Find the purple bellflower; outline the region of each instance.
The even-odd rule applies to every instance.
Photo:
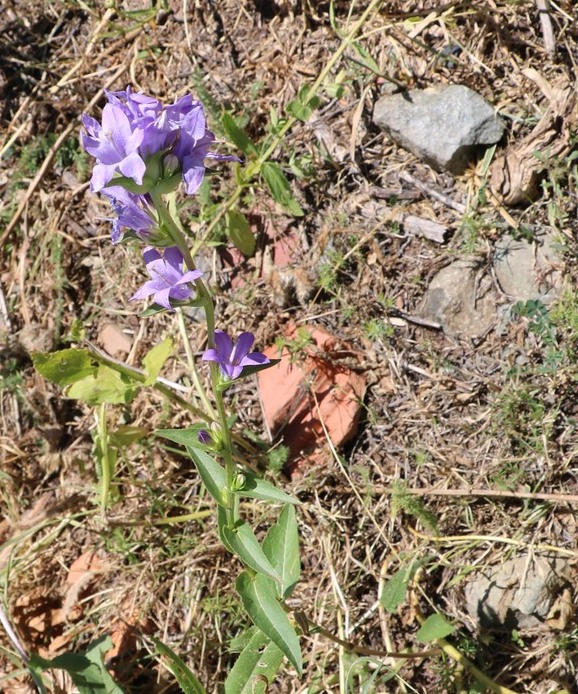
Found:
[[[218,330],[215,333],[215,347],[205,351],[202,358],[205,361],[210,361],[217,362],[221,371],[226,378],[231,380],[237,378],[246,366],[257,366],[269,363],[270,360],[263,354],[259,352],[248,353],[255,339],[253,334],[246,332],[241,333],[234,345],[232,341],[225,332]]]
[[[155,303],[171,311],[175,309],[171,306],[170,299],[184,301],[191,298],[196,291],[189,285],[204,274],[200,270],[185,271],[183,256],[177,247],[167,247],[164,252],[164,258],[155,248],[147,247],[143,254],[147,270],[152,279],[148,281],[132,296],[131,300],[145,299],[153,294]]]
[[[83,124],[88,134],[82,133],[81,142],[86,151],[97,160],[91,180],[91,191],[96,192],[102,190],[111,180],[116,172],[134,180],[138,185],[142,184],[146,169],[146,165],[139,151],[139,146],[143,143],[144,134],[143,130],[133,128],[129,119],[120,108],[108,104],[103,108],[102,121],[102,126],[93,118],[83,113]]]
[[[209,158],[221,160],[240,161],[237,157],[222,155],[210,152],[210,147],[216,142],[214,134],[207,128],[203,105],[189,94],[178,99],[171,105],[165,106],[155,98],[140,93],[134,94],[128,86],[125,91],[105,92],[109,103],[103,108],[102,125],[88,115],[83,114],[83,123],[87,132],[81,135],[82,146],[97,160],[91,181],[91,190],[96,191],[102,190],[118,174],[134,180],[136,184],[142,185],[147,171],[147,161],[157,153],[175,154],[187,193],[192,195],[199,188],[205,172],[204,159]]]
[[[149,239],[152,231],[158,226],[152,215],[152,209],[149,214],[150,206],[147,197],[131,193],[121,186],[110,186],[100,191],[109,198],[117,217],[113,219],[112,238],[112,243],[116,244],[121,241],[123,229],[127,228],[132,231],[140,238],[145,241]]]

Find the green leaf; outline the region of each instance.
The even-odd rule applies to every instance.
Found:
[[[267,688],[273,681],[283,659],[283,652],[263,634],[260,630],[256,630],[250,640],[244,648],[228,675],[224,685],[224,694],[265,694]]]
[[[159,430],[155,432],[155,435],[161,436],[181,445],[207,451],[208,447],[200,442],[198,438],[199,432],[209,428],[207,423],[196,423],[184,429],[177,429]]]
[[[264,162],[261,169],[261,172],[274,200],[284,207],[289,213],[295,216],[303,216],[303,211],[293,196],[291,186],[288,180],[279,165],[273,162]]]
[[[248,221],[244,215],[237,210],[231,209],[226,212],[225,224],[228,237],[235,246],[246,256],[251,256],[255,253],[256,243],[255,236],[251,230]]]
[[[416,634],[416,638],[423,643],[427,643],[444,638],[455,630],[455,627],[451,624],[439,613],[436,613],[429,616],[424,622]]]
[[[118,686],[104,665],[104,654],[112,648],[112,640],[108,636],[91,643],[84,654],[65,653],[51,660],[43,658],[36,654],[32,654],[28,663],[30,668],[34,673],[38,674],[47,669],[57,669],[66,670],[81,694],[123,694],[123,690]]]
[[[40,374],[52,382],[60,386],[70,385],[88,376],[93,376],[96,372],[96,366],[90,354],[87,350],[81,349],[70,348],[51,353],[32,353],[32,357],[33,365]]]
[[[254,623],[284,654],[295,667],[300,676],[302,672],[302,659],[299,640],[295,631],[282,607],[276,598],[274,590],[270,582],[263,576],[258,574],[251,578],[247,572],[242,572],[236,582],[236,589],[241,597],[245,609]]]
[[[256,155],[258,154],[255,146],[248,137],[244,131],[237,123],[233,117],[229,112],[224,112],[221,120],[223,128],[227,138],[239,149],[247,156],[251,154]]]
[[[413,565],[408,567],[402,567],[393,574],[385,584],[380,599],[381,605],[390,613],[395,612],[405,599],[407,591],[408,584],[415,572]]]
[[[310,86],[305,86],[300,89],[297,100],[294,100],[288,103],[287,110],[296,118],[305,122],[309,120],[313,112],[320,104],[320,99],[316,96],[309,97],[310,90]]]
[[[154,644],[158,653],[166,658],[168,662],[166,666],[175,677],[183,693],[184,694],[207,694],[205,689],[194,674],[174,651],[157,638],[151,636],[150,638]]]
[[[245,480],[244,484],[236,493],[242,496],[286,504],[301,504],[298,500],[280,490],[272,484],[248,472],[243,473]]]
[[[276,581],[280,581],[280,576],[270,562],[263,550],[249,524],[245,521],[240,521],[235,528],[230,528],[225,524],[220,527],[221,537],[224,543],[242,560],[244,564],[258,573]]]
[[[187,445],[187,450],[194,463],[205,486],[208,492],[220,506],[226,506],[225,492],[227,486],[226,473],[225,469],[204,451]]]
[[[299,541],[297,520],[294,506],[288,505],[283,509],[277,522],[269,530],[263,543],[263,550],[271,563],[281,577],[281,597],[286,600],[293,591],[299,579],[301,570],[299,551]]]
[[[147,436],[149,431],[141,427],[126,425],[122,425],[113,431],[109,431],[109,439],[112,445],[121,448],[126,447]]]
[[[151,349],[145,356],[143,360],[143,368],[146,375],[145,386],[153,385],[156,381],[161,369],[168,358],[171,354],[173,346],[173,339],[167,336],[163,341]]]
[[[135,396],[138,390],[139,384],[116,371],[104,365],[99,365],[95,375],[78,380],[68,387],[65,393],[67,397],[81,400],[92,406],[105,403],[114,404],[125,404],[130,402]]]

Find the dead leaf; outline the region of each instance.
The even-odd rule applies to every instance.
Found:
[[[572,83],[565,77],[555,85],[550,85],[542,76],[531,73],[525,74],[538,84],[549,100],[548,108],[533,131],[526,137],[506,148],[505,152],[496,159],[490,168],[490,186],[492,191],[504,204],[513,205],[527,203],[536,198],[539,192],[539,178],[546,159],[565,156],[570,151],[570,135],[577,119],[576,109],[577,103],[577,83]]]

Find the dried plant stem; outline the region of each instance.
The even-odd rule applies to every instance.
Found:
[[[205,389],[200,380],[185,321],[184,315],[182,309],[176,308],[177,319],[187,358],[187,362],[192,382],[199,397],[203,405],[212,418],[216,419],[217,415],[213,406],[209,399]]]

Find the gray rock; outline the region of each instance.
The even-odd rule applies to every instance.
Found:
[[[488,567],[477,574],[465,587],[466,608],[469,615],[477,626],[483,628],[504,627],[509,629],[520,628],[533,628],[543,624],[554,607],[556,600],[568,580],[563,577],[569,566],[563,559],[547,556],[526,555],[506,561],[498,566]]]
[[[480,146],[496,144],[502,137],[504,126],[487,101],[480,95],[463,85],[442,85],[426,90],[415,90],[381,97],[375,104],[373,119],[375,124],[386,131],[395,142],[437,168],[443,168],[455,174],[461,173],[475,156]]]
[[[550,233],[538,236],[535,241],[531,243],[523,239],[517,240],[507,235],[500,238],[495,245],[494,264],[495,274],[501,289],[506,294],[513,300],[525,301],[538,299],[547,304],[553,301],[559,295],[562,284],[562,276],[561,267],[563,259],[561,249],[555,234]]]
[[[420,312],[423,318],[440,323],[447,334],[466,337],[476,337],[482,335],[496,319],[496,299],[492,290],[490,279],[474,260],[458,260],[443,268],[431,281]]]

